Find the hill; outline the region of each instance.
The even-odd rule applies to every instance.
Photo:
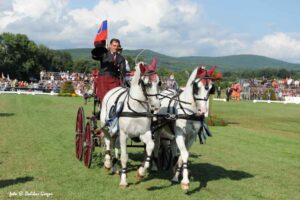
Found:
[[[145,50],[140,57],[142,59],[146,62],[150,62],[155,54],[158,58],[158,62],[159,66],[163,66],[169,68],[173,70],[179,70],[185,68],[189,68],[194,67],[200,65],[206,65],[210,66],[213,65],[217,65],[222,71],[233,70],[255,69],[266,68],[277,68],[296,69],[300,69],[300,64],[295,64],[263,56],[255,55],[236,55],[217,57],[192,56],[186,57],[175,57],[169,56],[156,52],[149,50]],[[87,48],[83,48],[79,49],[65,49],[60,51],[69,52],[72,56],[74,60],[81,59],[91,59],[91,49]],[[124,56],[130,56],[134,58],[141,52],[141,48],[136,50],[125,50],[123,53]]]

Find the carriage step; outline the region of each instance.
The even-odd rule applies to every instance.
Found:
[[[101,129],[96,129],[95,132],[95,136],[94,134],[95,137],[100,138],[104,137],[104,134]]]
[[[100,138],[104,137],[104,134],[100,133],[102,134],[95,134],[95,137]]]
[[[92,115],[93,116],[86,117],[86,119],[93,120],[97,119],[96,116]]]
[[[102,130],[100,129],[95,130],[96,132],[96,134],[101,134],[102,132]]]

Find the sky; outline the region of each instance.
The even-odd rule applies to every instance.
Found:
[[[177,57],[182,56],[221,56],[241,54],[253,54],[266,56],[294,63],[300,63],[300,0],[229,0],[223,1],[217,0],[108,0],[0,0],[0,33],[7,32],[26,34],[32,40],[39,44],[44,44],[49,47],[55,49],[80,48],[92,48],[94,39],[99,26],[103,20],[108,19],[108,38],[120,38],[123,49],[150,49],[168,55]]]

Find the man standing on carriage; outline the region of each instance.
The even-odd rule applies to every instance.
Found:
[[[110,40],[110,45],[108,51],[104,55],[101,61],[101,65],[99,71],[99,75],[102,76],[110,76],[110,81],[114,81],[117,86],[115,86],[115,87],[124,85],[126,70],[126,66],[125,59],[120,52],[121,45],[119,39],[114,38]]]
[[[100,66],[99,73],[96,78],[95,83],[95,92],[100,101],[101,102],[108,91],[116,87],[125,85],[126,66],[124,57],[121,55],[120,50],[121,47],[120,40],[115,38],[111,39],[109,46],[109,49],[105,48],[107,36],[107,21],[103,21],[103,22],[99,29],[94,42],[95,47],[92,51],[92,55],[93,59],[100,61]]]

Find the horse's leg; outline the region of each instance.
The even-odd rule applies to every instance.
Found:
[[[115,155],[112,161],[112,168],[111,172],[114,174],[115,173],[117,173],[117,165],[119,158],[120,160],[119,155],[120,143],[119,134],[118,136],[114,138],[114,151]]]
[[[154,145],[153,155],[152,164],[151,171],[158,171],[158,156],[160,145],[160,135],[161,135],[159,131],[156,131],[154,134],[154,143],[155,147]]]
[[[121,166],[122,164],[121,176],[120,187],[126,187],[128,186],[127,179],[127,163],[128,159],[127,148],[127,135],[123,132],[125,131],[120,130],[120,140],[121,158]]]
[[[178,183],[179,181],[179,176],[181,173],[182,163],[182,159],[180,155],[178,158],[178,160],[175,166],[175,173],[172,179],[172,182]]]
[[[172,182],[179,182],[179,179],[178,178],[181,172],[182,163],[182,159],[181,158],[179,154],[178,156],[178,149],[175,138],[172,140],[171,141],[171,148],[173,159],[172,157],[172,162],[173,172],[175,173],[172,179]]]
[[[104,163],[104,167],[109,170],[112,166],[111,157],[111,137],[106,134],[105,134],[104,138],[105,146],[105,154]]]
[[[179,156],[179,157],[176,164],[175,169],[174,168],[175,173],[172,179],[172,182],[179,182],[179,175],[181,174],[182,170],[182,166],[183,162],[181,156]],[[196,138],[196,135],[190,135],[190,137],[188,137],[185,139],[185,143],[188,151],[194,142]],[[173,154],[173,151],[175,156],[176,154],[176,150],[178,149],[175,149],[175,153],[173,149],[172,152]]]
[[[182,160],[182,172],[183,178],[181,182],[181,188],[184,190],[188,190],[189,188],[189,183],[188,172],[187,165],[189,154],[186,147],[185,143],[185,139],[183,135],[181,134],[182,135],[177,135],[176,140],[177,145],[180,151],[180,155]]]
[[[152,139],[152,133],[151,131],[147,131],[146,133],[140,136],[141,141],[143,141],[146,145],[146,157],[143,164],[138,170],[137,174],[138,178],[143,178],[145,173],[145,172],[150,165],[151,157],[154,147],[154,143]]]

